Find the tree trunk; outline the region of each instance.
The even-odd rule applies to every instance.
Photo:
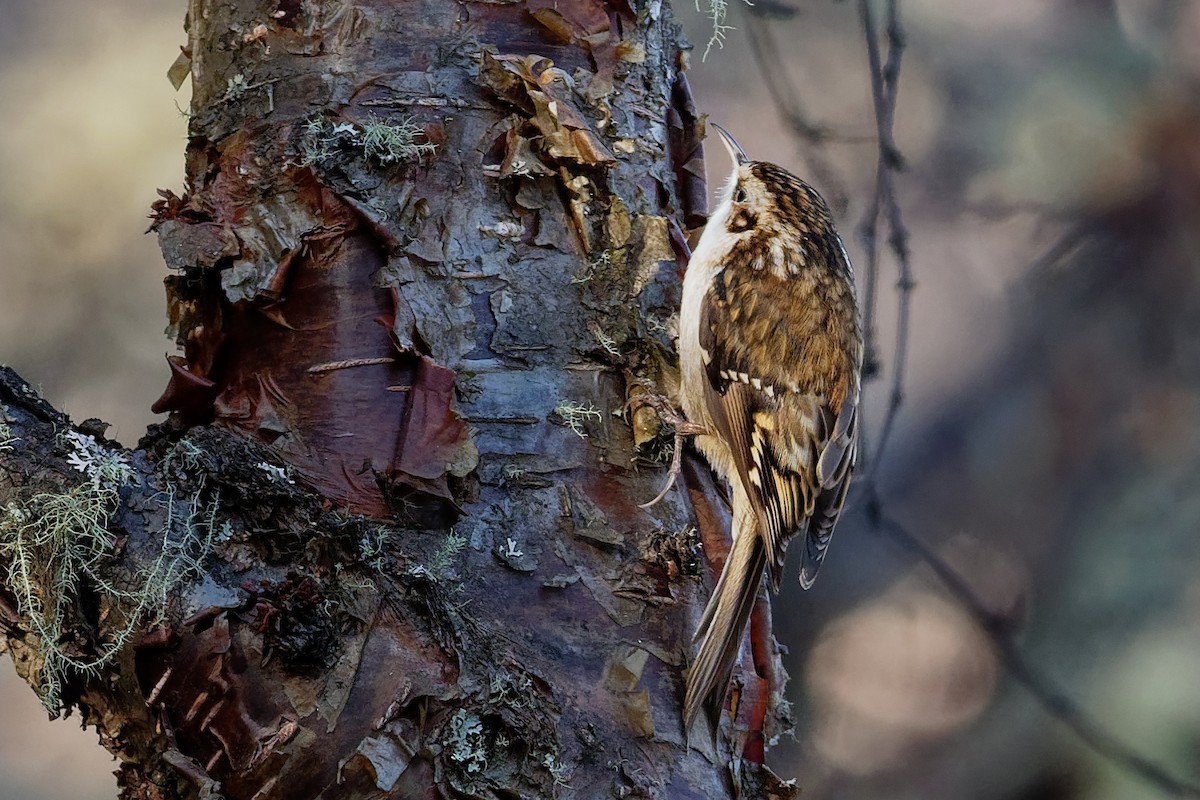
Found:
[[[448,3],[191,1],[188,45],[173,74],[194,81],[185,196],[164,193],[153,221],[173,276],[167,279],[171,331],[184,350],[155,409],[173,412],[132,454],[117,450],[94,420],[75,431],[10,371],[2,377],[0,565],[6,568],[0,622],[15,662],[54,713],[77,706],[120,760],[121,797],[665,797],[792,796],[761,766],[763,745],[787,725],[778,655],[761,601],[728,726],[719,740],[681,730],[680,700],[692,629],[725,551],[727,515],[704,466],[685,458],[686,483],[649,510],[672,439],[640,397],[675,384],[672,328],[688,231],[703,222],[705,194],[698,123],[682,73],[681,37],[663,4],[592,0]]]

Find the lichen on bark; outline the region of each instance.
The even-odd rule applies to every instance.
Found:
[[[637,397],[675,384],[671,331],[688,231],[704,220],[701,129],[683,77],[681,37],[662,3],[527,0],[512,3],[192,1],[182,68],[193,78],[185,193],[164,192],[153,217],[167,265],[169,329],[181,348],[157,409],[171,412],[130,457],[147,479],[122,490],[105,528],[114,544],[105,559],[115,569],[138,570],[152,557],[164,491],[195,498],[211,517],[197,569],[178,582],[98,680],[79,675],[60,699],[86,710],[121,761],[123,796],[330,797],[725,797],[758,781],[763,797],[790,792],[759,766],[764,735],[773,735],[767,699],[783,680],[763,603],[729,738],[686,742],[678,707],[690,636],[702,603],[701,576],[719,567],[727,520],[707,470],[689,461],[686,483],[649,511],[638,506],[658,492],[666,433]],[[17,436],[47,437],[68,422],[28,403],[13,425]],[[19,609],[3,618],[15,654],[29,628]],[[90,606],[88,621],[101,634],[111,625]],[[47,451],[51,471],[70,469]],[[10,375],[8,399],[22,391]]]

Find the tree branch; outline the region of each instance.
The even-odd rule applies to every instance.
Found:
[[[974,618],[991,642],[1010,675],[1027,689],[1048,714],[1061,722],[1097,755],[1128,771],[1172,797],[1200,798],[1200,785],[1179,780],[1116,737],[1069,698],[1025,658],[1014,640],[1007,622],[993,615],[964,579],[937,554],[886,513],[878,492],[877,477],[903,401],[910,327],[910,302],[915,285],[910,261],[909,236],[896,195],[895,174],[904,169],[904,160],[893,136],[900,70],[906,38],[899,19],[898,0],[887,0],[886,9],[887,60],[881,57],[880,34],[870,0],[860,0],[859,7],[867,52],[878,141],[875,191],[859,229],[859,237],[866,251],[866,293],[864,307],[865,349],[864,379],[876,376],[879,370],[878,339],[875,323],[878,298],[879,255],[877,231],[881,215],[888,226],[888,245],[897,266],[897,319],[891,388],[878,442],[869,459],[869,471],[865,484],[867,514],[873,528],[886,534],[927,563],[957,602]],[[1035,265],[1040,271],[1072,250],[1088,234],[1084,225],[1072,227]]]
[[[879,253],[877,234],[880,217],[884,218],[888,231],[888,245],[896,262],[898,273],[896,286],[898,293],[895,351],[893,355],[891,388],[878,442],[873,452],[868,448],[865,434],[861,445],[872,477],[876,473],[894,429],[896,418],[902,404],[906,370],[911,291],[915,286],[910,263],[909,236],[896,195],[894,175],[904,168],[904,160],[895,142],[893,130],[898,93],[898,84],[905,39],[899,16],[897,0],[888,0],[886,25],[887,51],[886,62],[881,58],[880,35],[870,0],[860,0],[859,7],[867,50],[878,143],[875,190],[857,234],[866,254],[866,290],[864,306],[864,380],[875,376],[880,369],[878,337],[875,320],[878,303]]]
[[[797,140],[803,157],[832,207],[839,212],[844,210],[849,199],[845,181],[828,156],[827,147],[833,136],[829,128],[814,121],[787,69],[783,69],[783,57],[778,48],[772,29],[772,20],[781,16],[781,12],[776,8],[757,3],[749,8],[746,28],[752,53],[761,78],[767,89],[779,117]]]
[[[1063,724],[1097,755],[1147,782],[1169,797],[1200,798],[1200,785],[1175,778],[1164,768],[1138,753],[1129,745],[1122,741],[1070,698],[1024,656],[1015,640],[1008,620],[992,613],[963,577],[932,549],[886,512],[878,496],[869,496],[866,501],[867,517],[872,528],[885,534],[928,565],[956,602],[971,616],[988,638],[1009,674],[1030,693],[1047,714]]]

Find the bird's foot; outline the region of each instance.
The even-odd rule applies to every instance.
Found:
[[[642,509],[650,508],[662,500],[673,486],[681,471],[683,442],[685,438],[706,433],[706,429],[685,419],[664,395],[647,392],[635,394],[627,403],[627,408],[635,406],[645,406],[653,409],[658,415],[661,421],[673,427],[674,435],[674,444],[671,464],[666,481],[658,495],[648,502],[638,505]]]

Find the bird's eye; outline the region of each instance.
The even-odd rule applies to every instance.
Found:
[[[742,187],[738,187],[734,199],[736,203],[743,204],[747,201],[747,195],[745,189]]]

